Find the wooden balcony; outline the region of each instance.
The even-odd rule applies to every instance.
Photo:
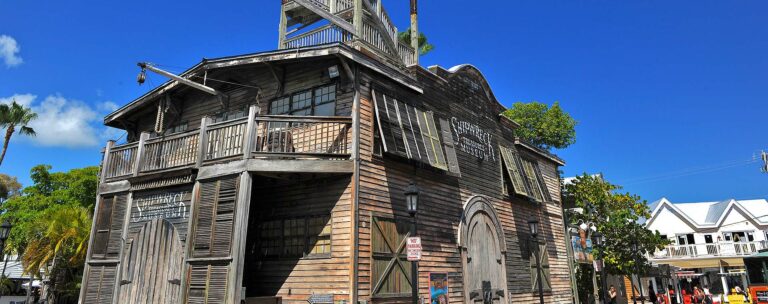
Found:
[[[112,181],[136,176],[190,168],[198,168],[240,160],[257,159],[274,161],[297,160],[350,160],[352,139],[352,117],[287,116],[281,115],[273,115],[257,116],[253,107],[249,117],[212,124],[209,118],[204,118],[199,129],[171,135],[151,138],[149,133],[142,133],[140,141],[117,146],[111,140],[105,149],[102,172],[102,181]]]

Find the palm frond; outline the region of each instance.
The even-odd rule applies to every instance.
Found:
[[[24,126],[22,126],[19,130],[19,134],[29,136],[36,136],[36,133],[34,129],[30,127]]]

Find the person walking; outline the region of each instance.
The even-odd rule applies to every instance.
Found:
[[[611,304],[617,304],[617,298],[618,294],[616,289],[612,284],[609,289],[609,298],[610,298],[608,303]]]

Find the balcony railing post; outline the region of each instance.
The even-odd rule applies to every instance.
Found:
[[[145,143],[147,139],[149,139],[150,134],[147,132],[142,132],[140,136],[137,148],[137,151],[136,158],[133,170],[133,176],[138,176],[139,173],[144,159]]]
[[[251,105],[249,108],[249,113],[244,136],[243,151],[243,159],[247,159],[251,156],[252,150],[252,146],[254,142],[254,136],[256,132],[255,128],[256,124],[255,118],[259,109],[256,105]],[[333,2],[337,0],[331,0]]]
[[[111,150],[115,143],[115,141],[113,140],[108,140],[105,148],[103,157],[102,161],[102,165],[100,175],[100,183],[104,183],[106,179],[107,172],[109,172],[110,162],[110,154]]]
[[[196,167],[199,168],[201,167],[203,162],[205,159],[205,155],[207,152],[208,141],[207,130],[207,126],[211,123],[211,119],[207,116],[202,119],[200,127],[199,139],[198,141],[199,143]]]

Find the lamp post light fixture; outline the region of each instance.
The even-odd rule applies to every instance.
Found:
[[[531,217],[528,222],[530,231],[532,238],[532,246],[534,249],[534,253],[536,264],[536,269],[537,271],[536,278],[539,294],[540,304],[544,304],[543,283],[541,277],[543,273],[541,265],[539,248],[538,235],[539,226],[538,228],[539,220],[535,217]]]
[[[602,295],[604,303],[608,303],[610,299],[609,300],[609,295],[607,289],[607,279],[606,275],[605,268],[606,267],[604,257],[601,261],[601,268],[600,272],[601,280]],[[599,232],[595,232],[593,235],[595,239],[595,243],[597,247],[601,248],[605,242],[604,236]]]
[[[417,233],[416,216],[418,209],[419,197],[420,191],[414,182],[412,182],[404,189],[404,193],[406,200],[407,210],[412,220],[411,231],[410,236],[415,237]],[[411,261],[411,274],[412,304],[418,304],[418,261]]]

